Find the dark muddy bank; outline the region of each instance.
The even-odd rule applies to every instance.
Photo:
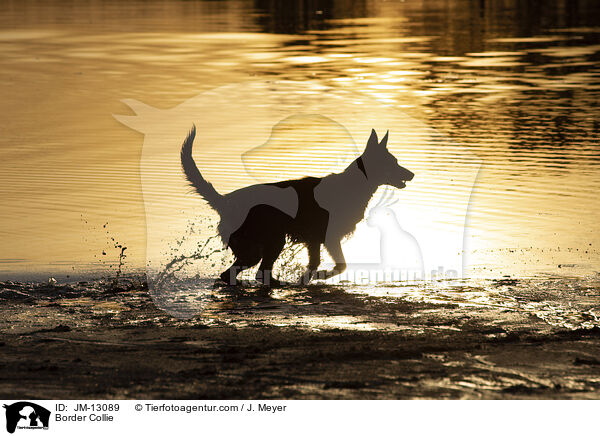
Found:
[[[495,305],[470,306],[451,301],[419,302],[400,297],[366,295],[328,286],[315,286],[270,292],[250,287],[239,293],[218,292],[213,305],[200,314],[187,320],[176,319],[156,308],[141,279],[124,278],[116,288],[110,280],[61,285],[0,282],[0,396],[6,398],[181,399],[510,399],[600,398],[600,329],[553,326],[534,314]]]

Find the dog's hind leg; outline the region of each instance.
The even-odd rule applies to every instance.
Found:
[[[251,248],[247,248],[243,250],[238,249],[236,250],[232,249],[233,253],[236,257],[234,264],[220,275],[220,279],[230,285],[238,285],[237,277],[239,273],[256,265],[261,260],[261,254],[259,248],[255,246]]]
[[[256,279],[267,286],[279,286],[281,283],[272,276],[272,269],[274,263],[279,256],[285,244],[285,235],[281,235],[272,238],[267,244],[263,246],[262,261],[257,272]]]

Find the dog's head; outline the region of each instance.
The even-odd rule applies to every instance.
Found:
[[[371,134],[364,152],[361,157],[365,168],[366,175],[369,181],[378,185],[390,185],[400,189],[406,187],[406,181],[410,181],[414,178],[414,174],[407,169],[399,165],[397,159],[387,150],[388,132],[379,143],[375,130],[372,130]]]

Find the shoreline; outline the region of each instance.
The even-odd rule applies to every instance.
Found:
[[[323,287],[311,289],[307,310],[347,312],[348,318],[356,315],[381,321],[385,310],[394,311],[397,329],[313,328],[271,325],[264,309],[256,308],[256,290],[250,289],[243,295],[229,296],[220,309],[185,320],[174,318],[155,306],[142,282],[127,278],[120,288],[111,288],[107,282],[99,281],[76,286],[0,283],[2,382],[0,395],[5,398],[164,399],[542,399],[600,398],[600,328],[580,329],[549,328],[541,319],[525,320],[511,312],[502,320],[496,314],[453,306],[398,301],[385,297],[358,300],[339,288]],[[230,321],[236,316],[249,321],[237,323]],[[287,311],[282,318],[295,316]]]

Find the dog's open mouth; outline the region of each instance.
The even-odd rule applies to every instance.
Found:
[[[406,187],[407,183],[408,182],[412,180],[414,176],[412,175],[411,175],[406,179],[401,179],[397,185],[396,184],[397,188],[402,189]]]

